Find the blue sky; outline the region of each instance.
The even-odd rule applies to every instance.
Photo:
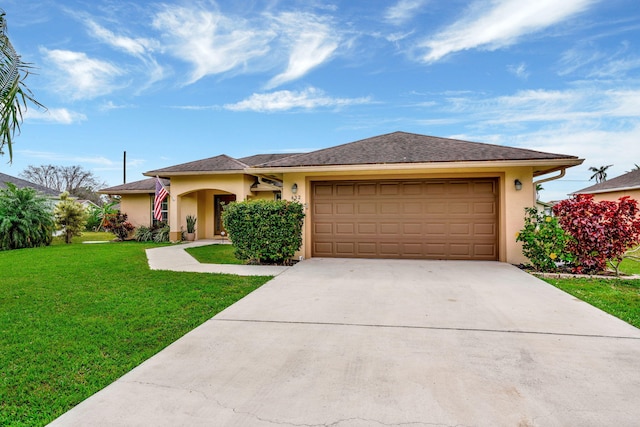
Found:
[[[10,37],[17,51],[37,69],[25,82],[48,111],[29,108],[15,146],[12,165],[6,156],[0,160],[0,171],[16,177],[28,164],[82,165],[110,185],[122,184],[122,156],[127,151],[127,182],[142,179],[145,171],[222,154],[239,157],[260,153],[309,151],[399,130],[574,155],[586,158],[583,166],[570,169],[565,179],[544,184],[543,200],[553,200],[591,184],[589,166],[613,165],[608,172],[609,179],[640,165],[640,13],[636,0],[537,0],[533,2],[517,0],[218,1],[144,2],[113,0],[4,0]]]

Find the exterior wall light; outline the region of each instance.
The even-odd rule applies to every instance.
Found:
[[[522,188],[522,182],[518,179],[517,178],[514,182],[514,184],[516,191],[520,191]]]
[[[297,183],[294,183],[291,188],[292,193],[295,194],[297,193],[298,189]]]

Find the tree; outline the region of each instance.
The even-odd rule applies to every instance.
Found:
[[[593,172],[594,172],[590,179],[591,180],[595,178],[597,184],[606,181],[607,175],[606,170],[612,166],[614,165],[608,165],[606,166],[602,166],[598,168],[594,167],[590,167],[589,170]]]
[[[20,128],[23,118],[23,108],[26,112],[28,100],[38,107],[45,107],[35,100],[32,93],[24,82],[29,73],[31,65],[22,61],[10,42],[7,32],[6,13],[0,8],[0,129],[0,155],[4,154],[3,150],[6,145],[11,163],[13,156],[12,145],[16,130],[20,133]]]
[[[49,202],[46,198],[38,195],[34,189],[27,187],[19,189],[13,183],[7,183],[7,188],[0,190],[0,250],[7,250],[43,246],[51,244],[54,227],[54,223]]]
[[[100,231],[104,226],[109,216],[118,212],[116,206],[119,202],[119,200],[112,200],[107,202],[100,206],[92,207],[89,211],[89,217],[86,226],[87,230],[92,231]]]
[[[34,183],[62,192],[67,192],[72,196],[82,199],[86,199],[100,205],[102,201],[100,196],[96,193],[101,187],[106,187],[106,183],[101,181],[91,172],[78,165],[72,166],[49,165],[36,166],[30,165],[19,175],[23,178]]]
[[[60,195],[60,202],[54,207],[54,218],[58,230],[64,231],[65,237],[65,243],[70,244],[72,241],[73,236],[79,236],[84,229],[88,216],[84,206],[69,197],[69,193],[65,192]]]
[[[553,209],[563,230],[573,237],[567,244],[567,250],[575,256],[575,272],[595,272],[604,270],[608,261],[613,266],[617,274],[619,265],[623,258],[626,251],[640,243],[640,221],[639,210],[637,202],[627,196],[620,198],[618,202],[610,201],[595,202],[592,195],[579,194],[570,199],[558,203]]]
[[[536,186],[535,191],[536,189],[536,199],[538,200],[540,197],[540,192],[544,190],[544,188],[541,183],[537,183]]]

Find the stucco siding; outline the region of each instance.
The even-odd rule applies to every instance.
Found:
[[[628,196],[634,199],[640,203],[640,189],[633,189],[635,190],[617,191],[613,191],[605,193],[599,193],[593,194],[595,201],[610,200],[608,201],[617,201],[620,197]]]
[[[150,226],[151,222],[151,195],[147,194],[126,194],[121,196],[120,207],[121,212],[127,214],[128,218],[128,221],[136,227],[143,226]]]

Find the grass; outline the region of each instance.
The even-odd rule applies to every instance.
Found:
[[[83,232],[81,236],[74,236],[72,239],[72,244],[76,243],[80,243],[88,241],[110,241],[114,240],[114,234],[106,232]],[[51,244],[54,245],[65,245],[64,236],[59,236],[54,238]]]
[[[148,268],[144,249],[158,245],[133,242],[101,244],[59,244],[41,248],[0,252],[0,308],[0,426],[38,426],[46,424],[121,376],[183,335],[266,282],[270,277],[244,277],[228,275],[152,271]],[[98,236],[87,234],[87,240],[97,240]]]
[[[201,263],[216,264],[245,264],[242,260],[237,259],[234,254],[234,249],[232,245],[228,244],[216,244],[211,245],[189,248],[185,250]]]
[[[625,321],[636,327],[640,328],[640,280],[603,279],[589,278],[548,278],[544,280],[562,290],[600,309]],[[630,274],[640,274],[640,262],[632,259],[625,259],[621,264],[620,269],[621,273]]]
[[[640,280],[600,279],[574,278],[559,279],[553,278],[546,278],[545,281],[570,294],[636,327],[640,328]]]

